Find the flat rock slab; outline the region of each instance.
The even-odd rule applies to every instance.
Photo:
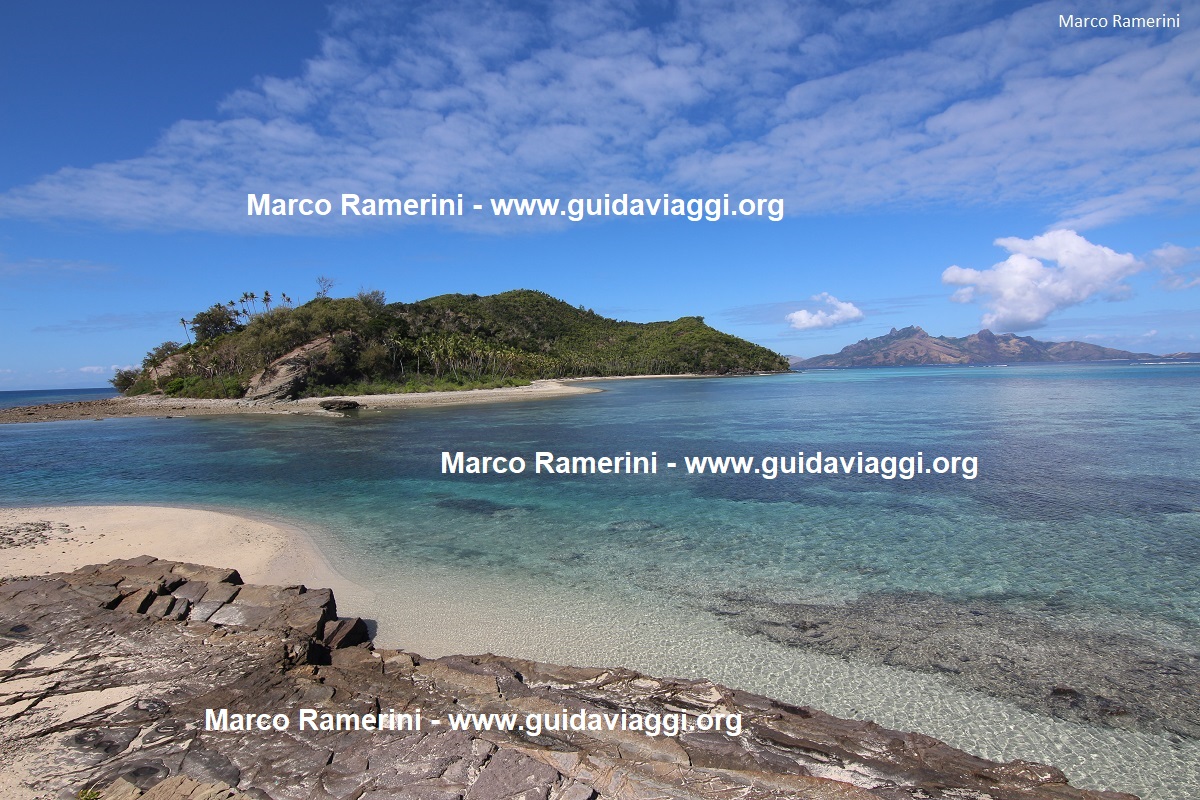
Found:
[[[624,669],[583,669],[494,656],[454,656],[433,660],[398,651],[374,650],[362,619],[338,619],[332,592],[298,587],[241,586],[237,572],[163,562],[148,556],[43,579],[26,579],[0,584],[0,760],[30,798],[68,800],[99,786],[106,800],[507,800],[639,800],[653,798],[776,800],[1130,800],[1130,795],[1074,789],[1054,767],[1020,762],[1001,764],[969,755],[928,737],[834,717],[699,680],[660,679]],[[564,709],[581,714],[742,714],[741,734],[707,733],[653,737],[627,730],[541,731],[538,736],[509,725],[451,731],[450,714],[557,714]],[[381,712],[395,721],[380,731],[350,723]],[[128,591],[114,608],[100,603],[93,588]],[[176,606],[198,598],[186,620],[172,620]],[[299,730],[302,714],[314,715],[311,729]]]

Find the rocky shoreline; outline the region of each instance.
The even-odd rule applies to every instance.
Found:
[[[78,798],[86,789],[107,800],[245,797],[268,800],[438,800],[644,798],[807,798],[823,800],[1131,800],[1132,795],[1072,788],[1055,768],[1018,761],[1002,764],[974,757],[929,737],[835,717],[703,681],[654,678],[626,669],[580,669],[489,655],[427,659],[411,653],[373,648],[362,620],[338,618],[331,590],[244,585],[236,571],[142,557],[55,575],[14,580],[0,586],[0,761],[11,764],[0,790],[12,798]],[[514,714],[573,712],[664,714],[742,714],[741,735],[698,731],[671,738],[624,731],[454,731],[430,724],[421,730],[233,733],[203,730],[206,709],[296,714],[299,708],[350,714],[421,710],[427,721],[455,712]]]
[[[200,400],[180,398],[146,397],[117,397],[106,399],[43,404],[0,409],[0,424],[48,422],[79,420],[99,420],[113,418],[199,416],[234,414],[278,414],[299,413],[299,409],[285,403],[256,403],[238,400]],[[324,413],[318,408],[315,413]]]

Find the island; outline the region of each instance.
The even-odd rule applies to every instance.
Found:
[[[329,298],[326,292],[295,308],[289,299],[273,304],[270,294],[244,293],[241,300],[215,304],[181,323],[188,342],[167,341],[149,350],[140,368],[117,372],[112,385],[127,395],[158,393],[174,397],[262,400],[288,400],[300,397],[387,394],[519,386],[534,380],[660,374],[734,374],[787,371],[787,359],[767,349],[713,329],[696,316],[666,322],[638,323],[615,320],[533,290],[515,290],[489,296],[450,294],[410,303],[388,303],[383,292],[374,289],[349,298]]]
[[[835,353],[806,358],[789,358],[791,366],[799,369],[889,366],[952,365],[985,365],[1019,363],[1162,359],[1175,361],[1196,360],[1200,354],[1179,352],[1161,356],[1114,349],[1080,341],[1050,342],[1010,333],[996,334],[987,329],[962,337],[932,336],[919,326],[910,326],[900,329],[892,328],[886,335],[863,339]]]
[[[784,355],[709,327],[699,315],[649,324],[615,320],[533,290],[515,290],[489,296],[450,294],[410,303],[388,303],[382,291],[363,291],[354,297],[330,299],[324,289],[312,300],[296,307],[288,296],[245,292],[240,299],[215,304],[180,323],[187,342],[167,341],[150,348],[140,366],[119,370],[110,382],[122,397],[0,409],[0,424],[145,416],[164,417],[239,414],[340,414],[352,411],[518,401],[572,396],[600,391],[575,381],[599,378],[674,376],[731,376],[787,372],[790,367]]]

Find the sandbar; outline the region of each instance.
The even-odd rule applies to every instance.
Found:
[[[281,415],[294,414],[337,416],[342,414],[321,409],[320,402],[333,398],[307,398],[291,401],[250,401],[239,399],[200,399],[168,397],[161,395],[140,395],[99,400],[58,403],[0,409],[0,424],[102,419],[126,417],[170,417],[251,414]],[[526,386],[483,389],[352,396],[336,398],[356,401],[365,410],[414,408],[547,399],[594,393],[602,390],[558,380],[535,380]]]

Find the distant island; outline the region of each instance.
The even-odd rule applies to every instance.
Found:
[[[1049,342],[1011,333],[997,334],[985,329],[965,337],[932,336],[917,325],[900,329],[893,328],[887,335],[865,339],[844,348],[839,352],[805,359],[793,357],[788,359],[793,368],[818,368],[941,365],[976,365],[1041,362],[1068,362],[1157,358],[1188,360],[1200,358],[1197,353],[1176,353],[1163,356],[1120,350],[1077,341]]]
[[[140,368],[118,371],[111,383],[125,395],[163,394],[171,397],[224,398],[271,401],[308,397],[381,394],[521,386],[537,379],[652,374],[731,374],[787,371],[788,359],[763,347],[713,329],[697,316],[652,323],[619,322],[537,291],[517,290],[489,296],[449,294],[410,303],[388,303],[382,291],[365,291],[352,298],[329,298],[327,285],[314,300],[294,308],[286,294],[274,301],[269,293],[244,293],[240,299],[214,305],[181,323],[187,342],[166,341],[148,352]]]

